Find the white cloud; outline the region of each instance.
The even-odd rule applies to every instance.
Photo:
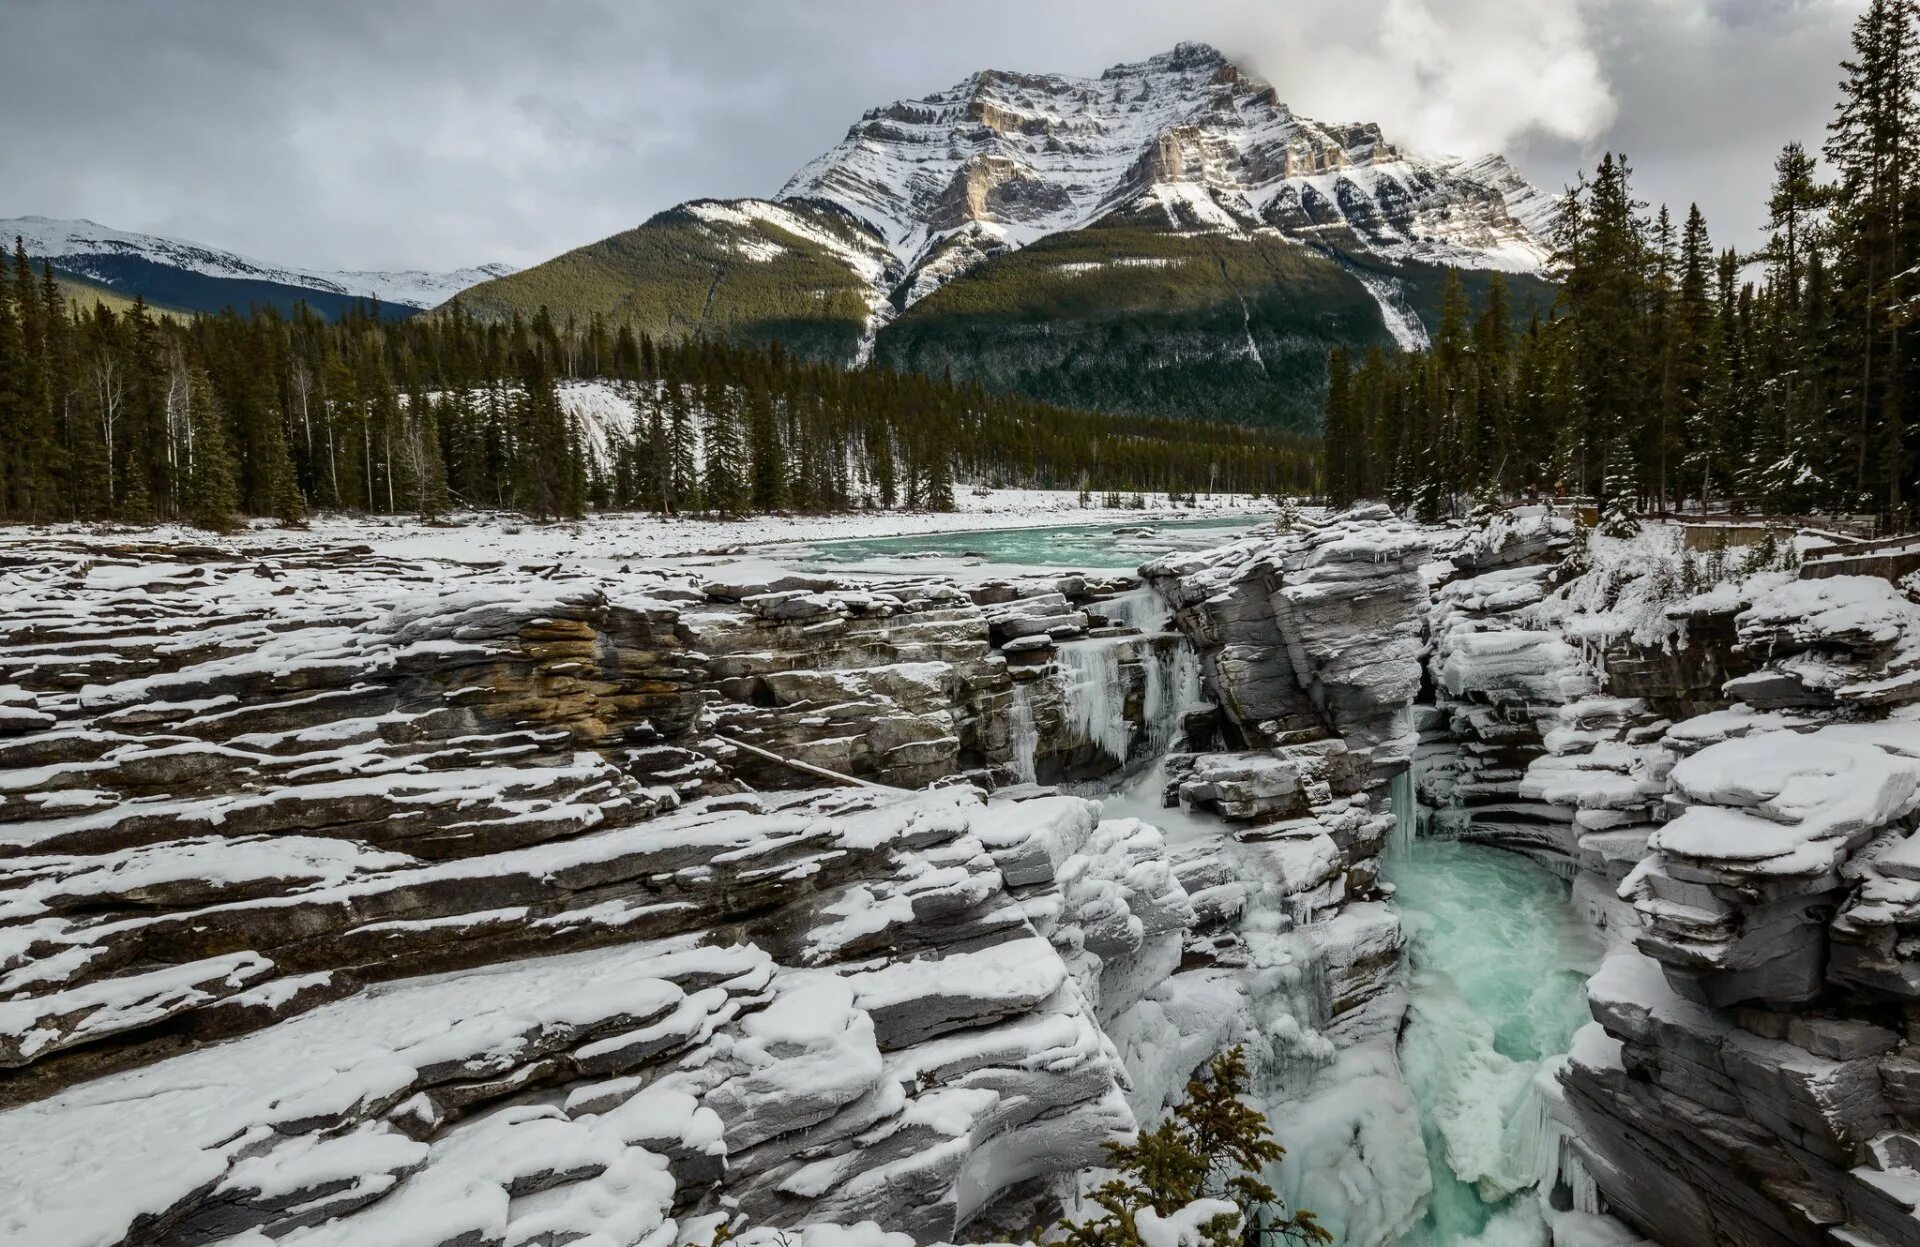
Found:
[[[1570,0],[1312,0],[1281,5],[1233,5],[1222,46],[1268,78],[1303,113],[1340,120],[1376,120],[1404,144],[1421,150],[1469,154],[1506,150],[1530,134],[1583,143],[1603,131],[1618,112],[1583,6]]]

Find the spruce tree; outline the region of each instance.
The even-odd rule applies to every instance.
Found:
[[[678,380],[668,381],[666,392],[666,453],[664,465],[665,484],[663,510],[671,514],[700,508],[700,489],[698,433],[686,395]]]
[[[1920,75],[1920,8],[1910,0],[1870,0],[1852,34],[1853,55],[1843,63],[1842,99],[1827,140],[1826,156],[1839,175],[1831,193],[1837,241],[1833,278],[1839,310],[1835,333],[1841,384],[1834,396],[1833,426],[1847,431],[1852,492],[1858,502],[1889,514],[1901,509],[1901,484],[1905,474],[1904,431],[1907,383],[1898,281],[1920,261],[1916,232],[1906,215],[1913,206],[1920,133],[1918,87]]]
[[[216,532],[229,532],[238,527],[239,496],[234,458],[224,419],[215,399],[211,382],[203,372],[196,372],[192,378],[192,458],[187,470],[186,513],[190,524]]]
[[[764,389],[754,388],[747,395],[748,451],[750,462],[752,510],[763,513],[779,511],[786,503],[788,466],[779,436],[778,426],[771,396]]]
[[[1156,1128],[1140,1131],[1133,1142],[1104,1144],[1114,1176],[1095,1189],[1090,1199],[1100,1213],[1084,1222],[1061,1221],[1057,1229],[1070,1247],[1145,1247],[1162,1239],[1144,1233],[1139,1219],[1148,1209],[1162,1218],[1205,1198],[1224,1199],[1235,1206],[1239,1215],[1217,1218],[1199,1228],[1208,1247],[1259,1247],[1285,1239],[1315,1247],[1334,1241],[1310,1210],[1288,1211],[1262,1174],[1285,1157],[1264,1117],[1242,1101],[1249,1079],[1243,1049],[1236,1048],[1211,1060],[1204,1075],[1189,1080],[1184,1101]]]
[[[1346,348],[1336,346],[1329,354],[1326,404],[1322,432],[1325,491],[1331,505],[1340,510],[1350,506],[1359,494],[1354,461],[1358,457],[1354,439],[1353,387],[1351,366]]]

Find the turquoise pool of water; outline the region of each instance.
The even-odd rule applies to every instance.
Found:
[[[829,565],[907,560],[923,556],[951,559],[977,558],[992,564],[1108,570],[1131,569],[1140,563],[1172,551],[1204,549],[1221,544],[1271,516],[1260,512],[1241,515],[1198,519],[1143,518],[1136,521],[840,540],[820,542],[809,547],[809,561]]]
[[[1411,938],[1412,1010],[1400,1047],[1401,1063],[1419,1110],[1433,1184],[1426,1219],[1401,1241],[1403,1247],[1496,1247],[1545,1247],[1547,1236],[1532,1190],[1538,1167],[1540,1102],[1531,1086],[1542,1062],[1567,1051],[1576,1030],[1588,1020],[1584,984],[1601,951],[1570,901],[1567,883],[1521,856],[1488,847],[1422,839],[1390,857],[1386,870]]]

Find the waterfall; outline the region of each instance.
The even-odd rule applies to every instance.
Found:
[[[1152,587],[1142,587],[1094,604],[1093,608],[1115,624],[1133,628],[1144,633],[1157,633],[1167,630],[1170,612],[1166,603]]]
[[[1011,758],[1018,781],[1024,783],[1033,783],[1037,781],[1036,758],[1039,740],[1037,726],[1033,715],[1028,684],[1024,681],[1014,681],[1012,688],[1008,723]]]
[[[1156,757],[1169,752],[1179,735],[1186,715],[1203,705],[1205,701],[1201,667],[1197,653],[1185,637],[1176,634],[1172,646],[1158,646],[1146,666],[1143,718],[1148,732],[1149,752]]]
[[[1069,741],[1096,746],[1117,764],[1126,762],[1134,730],[1125,717],[1125,692],[1120,669],[1120,650],[1111,640],[1062,644],[1057,650],[1056,667],[1059,674],[1065,734]]]
[[[1388,859],[1401,860],[1410,854],[1416,841],[1418,832],[1418,813],[1412,769],[1410,763],[1408,769],[1394,776],[1391,781],[1389,793],[1390,807],[1396,821],[1386,850]]]

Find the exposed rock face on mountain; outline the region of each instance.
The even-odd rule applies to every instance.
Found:
[[[322,315],[335,315],[369,301],[379,301],[389,313],[408,313],[440,304],[468,287],[513,273],[511,265],[489,264],[446,272],[406,271],[318,271],[297,269],[254,260],[202,244],[109,228],[90,221],[30,216],[0,221],[0,238],[8,248],[18,237],[32,259],[50,261],[58,271],[94,281],[130,298],[139,295],[156,307],[196,312],[269,305],[288,313],[299,302]]]
[[[1267,86],[1204,45],[1187,44],[1143,62],[1116,66],[1096,79],[986,71],[940,93],[871,110],[836,147],[803,167],[772,200],[697,201],[658,215],[637,229],[460,295],[459,304],[483,315],[551,308],[627,319],[656,335],[721,334],[754,342],[777,339],[813,355],[968,377],[1047,399],[1126,410],[1304,421],[1312,416],[1329,346],[1424,343],[1445,268],[1462,270],[1476,287],[1495,270],[1532,289],[1548,253],[1541,237],[1552,206],[1499,156],[1470,161],[1405,153],[1371,124],[1324,124],[1296,116]]]
[[[1858,577],[1802,581],[1785,571],[1736,576],[1696,594],[1680,591],[1682,554],[1639,543],[1598,551],[1594,569],[1570,581],[1546,564],[1481,570],[1470,553],[1435,597],[1430,665],[1436,708],[1426,716],[1418,768],[1433,832],[1511,847],[1559,869],[1614,947],[1588,989],[1593,1019],[1558,1072],[1557,1120],[1567,1198],[1603,1206],[1663,1244],[1902,1244],[1920,1239],[1920,1135],[1910,1068],[1920,1047],[1913,1006],[1920,961],[1911,942],[1915,874],[1906,865],[1920,803],[1920,725],[1908,686],[1920,609],[1889,582]]]
[[[1142,63],[1115,66],[1097,79],[986,71],[940,93],[871,110],[838,145],[796,173],[776,198],[832,202],[872,228],[911,272],[956,231],[1009,248],[1088,224],[1116,210],[1158,210],[1173,228],[1239,231],[1266,223],[1298,239],[1340,244],[1378,257],[1533,271],[1547,259],[1539,234],[1549,207],[1497,157],[1477,164],[1411,156],[1389,143],[1376,125],[1326,125],[1296,116],[1266,83],[1250,77],[1205,44],[1185,44]]]

